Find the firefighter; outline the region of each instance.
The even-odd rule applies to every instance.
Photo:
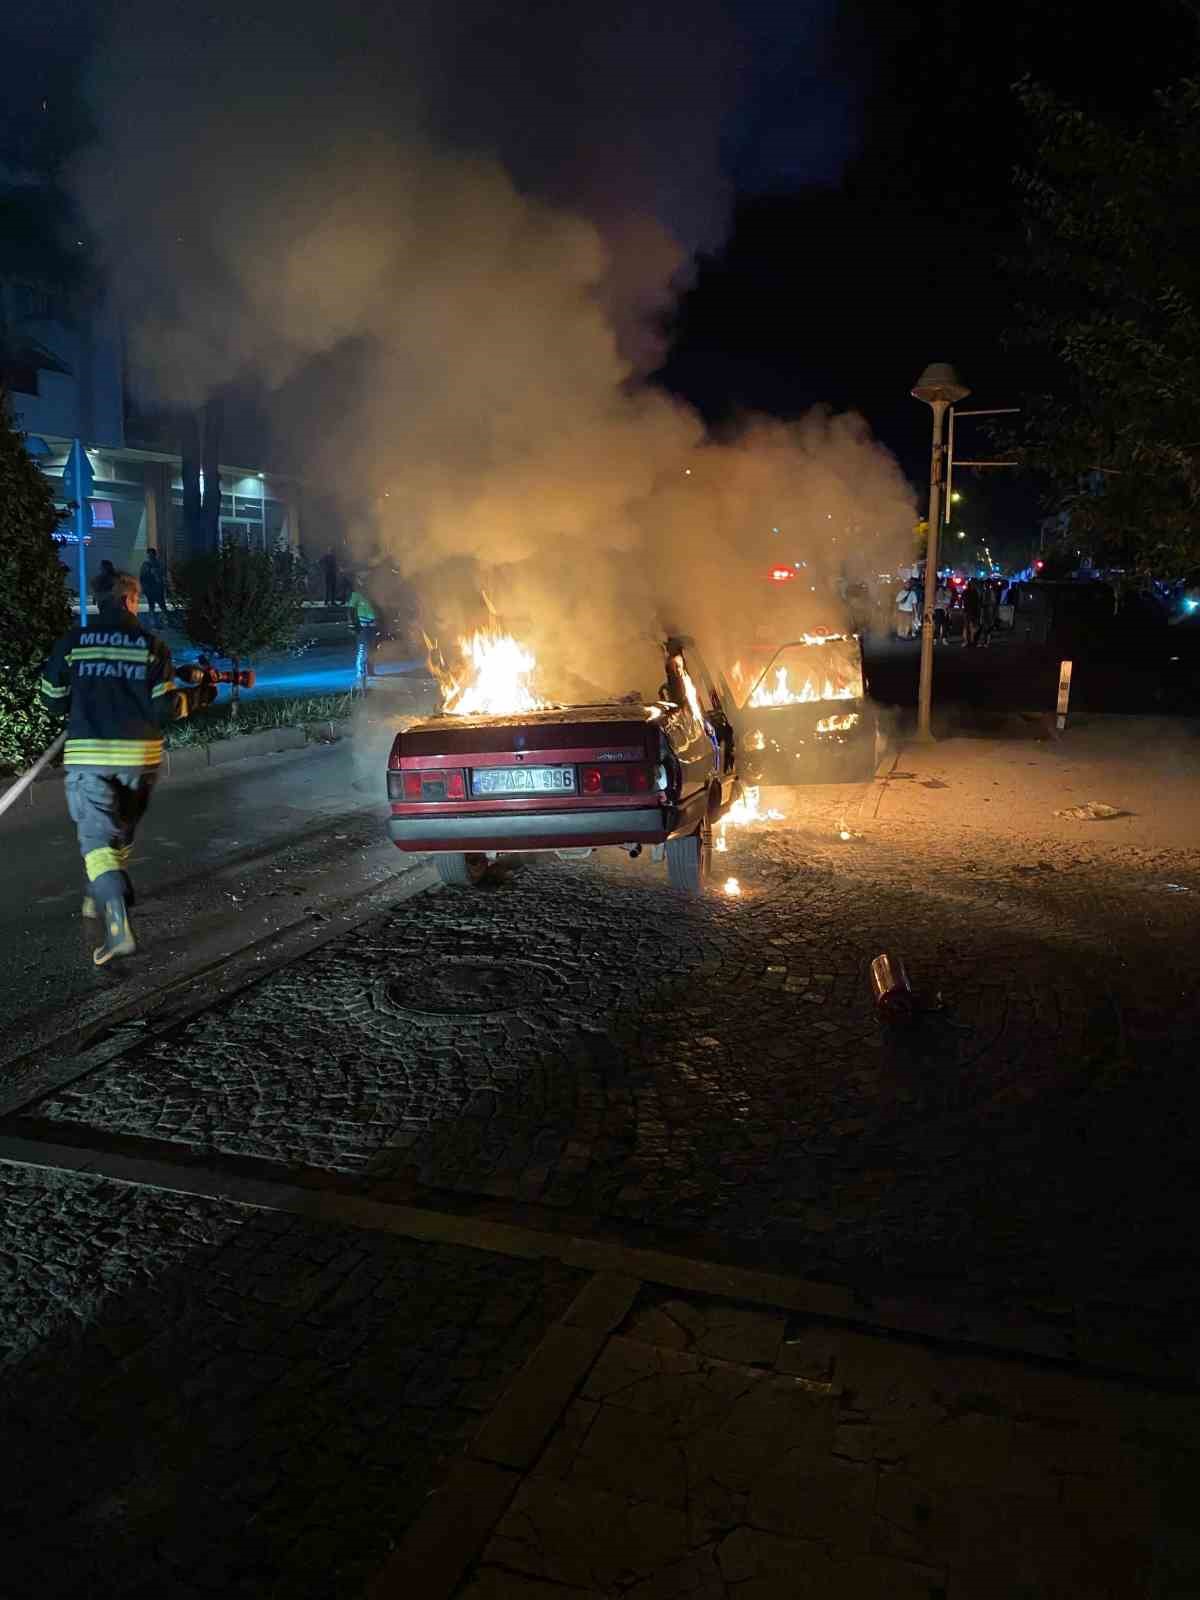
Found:
[[[103,918],[105,940],[92,954],[97,967],[137,950],[127,911],[134,898],[127,870],[135,829],[147,809],[162,755],[162,725],[212,702],[217,690],[207,682],[188,689],[175,682],[169,648],[138,622],[139,582],[127,573],[116,573],[94,623],[85,617],[56,644],[42,671],[39,693],[48,711],[67,717],[65,753],[67,807],[76,827],[88,885],[81,912],[85,918]]]
[[[358,641],[356,653],[356,677],[364,688],[366,679],[373,675],[374,659],[381,632],[375,608],[367,592],[364,579],[359,574],[347,602],[352,625],[355,629]]]

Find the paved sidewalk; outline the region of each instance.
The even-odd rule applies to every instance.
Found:
[[[1200,1589],[1200,1541],[1189,1486],[1200,1463],[1200,1405],[957,1352],[896,1342],[806,1318],[641,1284],[626,1318],[601,1347],[539,1457],[530,1465],[483,1429],[470,1454],[511,1470],[512,1495],[462,1588],[401,1585],[392,1577],[372,1589],[374,1600],[411,1593],[479,1600],[799,1600],[1012,1600],[1193,1595]],[[452,1519],[464,1477],[426,1508],[424,1528]],[[409,1546],[424,1553],[420,1523]]]
[[[909,829],[922,840],[944,830],[974,838],[977,849],[993,838],[1009,846],[1021,842],[1046,843],[1082,857],[1110,851],[1127,860],[1153,851],[1200,848],[1196,797],[1200,790],[1200,723],[1180,718],[1114,717],[1074,718],[1061,736],[1053,731],[1053,717],[1036,720],[1007,719],[1012,738],[951,737],[926,747],[906,739],[882,769],[883,787],[862,809],[862,818],[892,831]],[[1095,801],[1115,808],[1121,815],[1100,821],[1060,817],[1056,813]]]
[[[0,1445],[22,1467],[6,1494],[0,1544],[8,1600],[197,1600],[206,1595],[326,1600],[942,1600],[1181,1600],[1200,1589],[1200,1535],[1192,1500],[1200,1464],[1200,1401],[1193,1392],[1093,1378],[1058,1365],[865,1329],[831,1287],[545,1233],[233,1180],[224,1200],[81,1175],[51,1174],[0,1164],[0,1298],[7,1333]]]

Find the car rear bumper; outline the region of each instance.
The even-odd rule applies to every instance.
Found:
[[[678,811],[657,806],[554,813],[515,813],[506,815],[392,816],[388,823],[389,838],[400,850],[417,851],[497,852],[662,842],[678,829]]]

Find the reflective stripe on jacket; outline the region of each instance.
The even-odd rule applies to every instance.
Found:
[[[55,646],[43,668],[38,689],[47,711],[68,715],[64,765],[140,769],[158,767],[162,758],[162,724],[188,714],[187,691],[174,680],[170,651],[163,641],[144,628],[122,605],[103,605],[97,622],[74,626]]]

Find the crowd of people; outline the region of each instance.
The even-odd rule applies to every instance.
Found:
[[[986,647],[997,629],[1001,600],[1005,585],[1002,580],[974,578],[967,581],[955,580],[947,574],[939,574],[933,600],[932,619],[934,643],[950,644],[953,635],[960,634],[962,645],[967,648]],[[892,631],[901,641],[920,637],[925,607],[925,591],[923,577],[903,577],[895,592]],[[956,623],[955,612],[961,613],[961,629]]]

